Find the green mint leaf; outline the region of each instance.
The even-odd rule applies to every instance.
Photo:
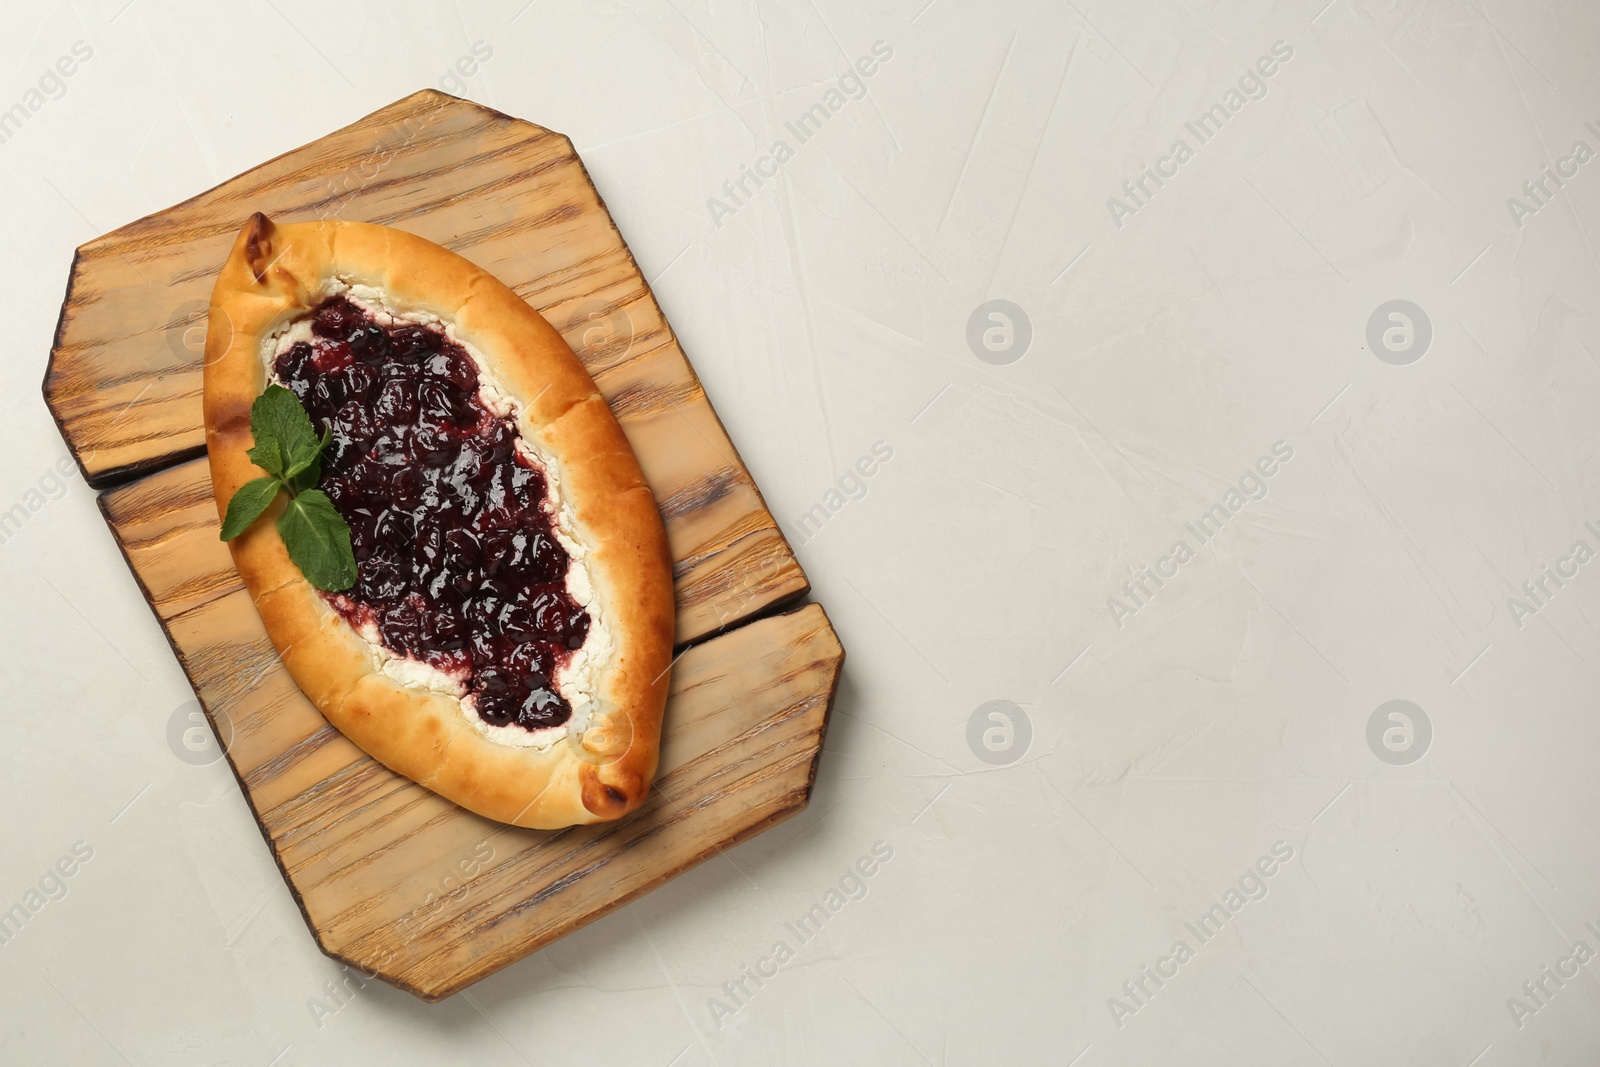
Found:
[[[280,470],[286,472],[303,469],[308,460],[320,454],[321,449],[309,416],[294,393],[279,385],[271,384],[254,402],[251,411],[251,428],[256,444],[264,447],[267,441],[274,442],[281,462]]]
[[[349,528],[324,492],[308,488],[291,499],[276,525],[291,558],[314,587],[328,591],[343,591],[354,585],[357,573]]]
[[[242,486],[230,502],[223,526],[223,540],[230,540],[249,527],[272,503],[281,487],[289,490],[290,499],[276,526],[291,559],[316,588],[336,592],[353,586],[357,573],[349,528],[325,493],[314,488],[321,478],[321,455],[333,438],[330,425],[317,436],[310,417],[295,395],[280,385],[272,384],[251,405],[251,428],[255,443],[248,453],[252,461],[271,474]]]
[[[317,485],[321,477],[321,463],[319,458],[313,457],[308,465],[302,470],[292,473],[288,478],[287,482],[293,494],[298,494],[305,490],[313,488]]]
[[[332,423],[324,426],[323,434],[315,441],[315,451],[306,454],[282,475],[297,489],[314,487],[320,475],[315,473],[303,484],[299,484],[303,473],[310,470],[320,471],[320,456],[332,439]]]
[[[247,451],[247,455],[255,465],[275,476],[283,476],[283,463],[277,440],[272,438],[258,438],[256,444]]]
[[[301,455],[292,466],[283,472],[283,477],[287,480],[291,481],[315,464],[319,463],[319,452],[314,451]]]
[[[271,504],[281,488],[280,482],[274,477],[269,476],[252,480],[246,483],[235,492],[228,505],[220,536],[222,541],[230,541],[250,527]]]

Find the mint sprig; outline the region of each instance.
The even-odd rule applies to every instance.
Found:
[[[319,589],[330,591],[348,590],[356,581],[357,568],[353,553],[350,530],[325,493],[315,487],[321,476],[321,455],[331,440],[331,428],[325,428],[320,438],[315,432],[310,417],[292,392],[273,383],[251,405],[251,428],[254,444],[246,455],[268,475],[244,483],[230,499],[222,525],[221,540],[230,541],[252,526],[277,498],[280,491],[289,493],[289,502],[275,524],[290,556],[308,580]]]

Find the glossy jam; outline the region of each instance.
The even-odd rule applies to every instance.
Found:
[[[317,430],[332,426],[320,484],[351,528],[359,580],[348,593],[324,595],[356,628],[373,621],[383,644],[394,652],[410,655],[465,681],[480,718],[495,726],[514,724],[530,730],[563,724],[572,712],[553,684],[555,673],[586,638],[590,617],[565,590],[569,558],[553,533],[543,472],[514,447],[519,436],[512,420],[489,411],[479,396],[478,369],[471,356],[435,327],[409,324],[387,327],[342,297],[320,304],[312,321],[313,342],[294,344],[275,360],[275,377],[302,400]]]

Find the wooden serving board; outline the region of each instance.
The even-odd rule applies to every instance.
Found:
[[[425,90],[164,211],[78,248],[44,385],[45,398],[90,485],[103,489],[100,508],[191,681],[290,888],[323,952],[429,1000],[444,998],[803,808],[809,799],[844,652],[819,605],[791,606],[809,586],[567,138],[444,94]],[[214,276],[244,219],[257,210],[284,221],[337,217],[399,226],[451,248],[496,274],[562,330],[616,412],[661,505],[674,561],[678,643],[657,782],[646,806],[618,823],[553,832],[506,827],[471,814],[375,763],[326,723],[282,667],[222,542],[204,452],[200,402],[204,314]]]

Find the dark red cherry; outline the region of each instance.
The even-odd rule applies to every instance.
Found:
[[[477,692],[475,702],[478,716],[491,725],[502,726],[509,725],[517,721],[523,700],[522,694],[515,691]]]
[[[322,485],[349,526],[358,565],[357,585],[333,603],[356,625],[375,622],[381,642],[398,654],[415,656],[463,681],[485,721],[537,729],[565,722],[571,711],[552,680],[589,631],[589,616],[563,588],[568,559],[552,530],[544,473],[517,449],[517,428],[510,418],[489,412],[478,393],[478,370],[470,355],[436,328],[414,324],[383,326],[347,300],[328,301],[314,313],[312,343],[294,345],[274,361],[275,376],[301,396],[318,427],[329,426],[332,440],[323,456]]]
[[[346,383],[342,374],[323,374],[318,377],[313,385],[307,405],[314,416],[321,415],[325,417],[337,409],[346,400]]]
[[[467,648],[467,627],[456,615],[444,611],[430,610],[421,615],[421,627],[420,642],[423,648],[432,651],[453,651]]]
[[[347,397],[363,401],[369,398],[381,378],[381,371],[375,366],[365,363],[354,363],[344,371]]]
[[[530,686],[547,684],[555,670],[555,656],[551,646],[543,642],[531,641],[516,645],[504,657],[504,661],[509,669]]]
[[[391,426],[375,435],[367,454],[368,458],[380,466],[392,471],[416,465],[416,459],[411,450],[411,436],[413,432],[410,428],[403,426]]]
[[[372,532],[372,536],[376,544],[399,553],[412,550],[416,532],[414,519],[410,513],[390,507],[377,516]]]
[[[418,419],[422,424],[442,428],[449,426],[455,421],[464,405],[456,391],[448,383],[424,379],[417,387],[419,408]]]
[[[566,649],[575,650],[582,647],[587,637],[591,623],[588,613],[581,609],[574,608],[568,617],[566,643]]]
[[[437,346],[436,333],[421,325],[411,325],[398,328],[390,333],[392,359],[404,364],[414,364],[423,358],[431,350]]]
[[[479,438],[486,445],[486,457],[489,463],[498,466],[509,460],[515,451],[516,432],[509,420],[496,419],[479,434]]]
[[[318,485],[330,499],[337,510],[343,514],[360,506],[364,499],[362,488],[357,482],[350,478],[326,477]],[[326,452],[324,454],[326,467]]]
[[[301,342],[293,345],[278,357],[274,365],[274,370],[278,378],[284,381],[304,377],[307,368],[313,357],[313,350],[311,345]]]
[[[312,332],[316,337],[344,341],[366,316],[350,302],[341,298],[325,302],[316,312],[312,324]]]
[[[544,687],[537,687],[530,691],[518,710],[517,719],[518,724],[530,730],[558,725],[570,717],[571,709],[561,697]]]
[[[401,652],[413,652],[420,649],[421,624],[421,613],[416,605],[409,598],[400,601],[387,608],[380,617],[380,631],[386,642]]]
[[[369,322],[357,326],[349,333],[348,342],[352,354],[363,361],[377,362],[387,356],[390,346],[387,332],[375,322]]]
[[[460,449],[459,438],[447,431],[428,424],[423,424],[418,426],[413,436],[412,446],[419,461],[431,468],[441,468],[452,465]]]
[[[386,375],[378,387],[374,405],[374,414],[383,421],[392,425],[408,425],[415,420],[419,409],[416,383],[404,378]]]
[[[403,597],[408,592],[404,566],[394,554],[375,552],[359,566],[357,592],[362,599],[373,604],[389,604]]]

